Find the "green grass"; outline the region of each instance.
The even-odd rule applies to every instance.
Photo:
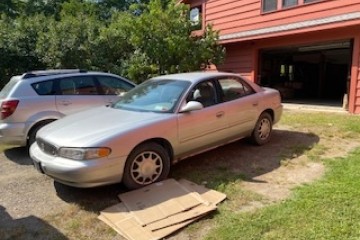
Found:
[[[327,169],[324,177],[314,183],[302,186],[294,190],[292,195],[288,200],[249,212],[242,213],[229,211],[226,207],[220,207],[219,212],[215,217],[216,225],[207,235],[206,239],[307,239],[360,239],[360,148],[349,155],[342,158],[328,159],[321,159]],[[323,138],[340,138],[358,141],[360,134],[360,117],[340,114],[308,113],[293,113],[285,115],[280,123],[298,129],[305,129]],[[327,150],[327,146],[318,144],[310,151],[305,153],[312,161]],[[303,149],[301,145],[291,151],[295,155]]]
[[[328,137],[333,137],[335,136],[343,138],[357,138],[360,134],[360,116],[358,115],[339,114],[333,113],[303,112],[297,112],[299,113],[291,112],[284,112],[280,123],[286,125],[292,126],[294,128],[313,130],[315,134],[321,133],[321,135]]]
[[[228,212],[225,214],[219,214],[219,218],[220,226],[215,229],[208,235],[207,239],[360,239],[360,203],[359,199],[360,193],[360,149],[359,149],[346,158],[329,160],[325,161],[328,170],[323,179],[313,184],[298,188],[294,193],[292,198],[282,203],[270,206],[252,213],[232,214]]]

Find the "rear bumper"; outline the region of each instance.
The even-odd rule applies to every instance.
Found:
[[[283,105],[281,104],[276,108],[274,110],[274,117],[273,124],[275,124],[280,121],[283,111]]]
[[[1,123],[0,126],[0,143],[3,144],[17,145],[22,146],[26,146],[27,142],[27,137],[25,133],[25,124],[23,123]]]

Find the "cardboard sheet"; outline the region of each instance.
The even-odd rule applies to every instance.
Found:
[[[149,185],[149,186],[129,192],[123,193],[119,195],[120,200],[124,203],[128,210],[133,213],[137,221],[143,226],[168,217],[183,211],[187,210],[203,203],[204,201],[197,192],[188,190],[172,178],[167,180]]]
[[[131,240],[154,240],[161,239],[197,220],[204,216],[210,212],[216,210],[216,205],[225,199],[226,195],[183,179],[176,181],[172,178],[158,183],[155,183],[138,190],[136,190],[119,195],[119,198],[123,201],[105,209],[101,212],[98,218],[107,224],[124,237]]]
[[[210,189],[207,188],[202,185],[199,185],[189,181],[185,179],[180,179],[178,182],[189,191],[197,192],[204,200],[210,204],[212,204],[216,205],[225,200],[226,199],[226,195],[223,193]]]

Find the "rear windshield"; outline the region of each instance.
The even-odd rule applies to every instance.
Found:
[[[0,98],[2,99],[8,97],[8,96],[10,92],[17,83],[19,80],[19,78],[18,77],[15,77],[11,78],[9,82],[4,86],[0,93]]]

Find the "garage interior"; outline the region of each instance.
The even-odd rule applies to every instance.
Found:
[[[261,49],[259,61],[260,85],[272,87],[278,89],[282,96],[284,102],[295,103],[304,103],[324,105],[339,106],[347,109],[348,96],[350,80],[350,74],[352,54],[352,40],[343,40],[345,41],[329,42],[303,46],[292,46],[279,48],[265,49]]]

